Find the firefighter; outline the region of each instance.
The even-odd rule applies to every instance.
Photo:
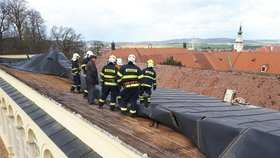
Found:
[[[92,51],[87,51],[82,62],[81,69],[82,67],[83,72],[83,76],[85,79],[86,81],[86,70],[87,64],[90,60],[90,56],[94,55]],[[84,98],[87,98],[88,96],[88,87],[86,84],[86,88],[84,90]]]
[[[72,86],[71,87],[70,92],[74,93],[76,89],[78,93],[80,93],[81,85],[80,74],[80,70],[78,62],[78,60],[80,57],[80,55],[76,53],[74,53],[72,58],[71,60],[72,64],[71,68],[72,67],[73,82],[74,82]]]
[[[147,100],[147,104],[145,104],[145,108],[146,107],[150,104],[151,100],[151,93],[152,95],[151,89],[156,90],[157,86],[156,85],[156,72],[153,70],[154,64],[153,60],[148,60],[147,62],[147,66],[146,68],[142,70],[142,74],[140,82],[141,82],[140,91],[139,99],[141,104],[144,103],[144,99],[146,96]]]
[[[121,87],[119,83],[118,85],[117,94],[117,98],[119,105],[121,102],[121,97],[122,99],[121,91]],[[117,67],[118,71],[120,70],[123,64],[122,59],[121,58],[117,58],[116,65],[115,66]]]
[[[137,109],[137,100],[139,96],[139,87],[140,85],[139,80],[141,76],[141,69],[137,66],[135,64],[136,59],[135,55],[132,54],[128,56],[128,64],[124,65],[119,71],[118,74],[118,80],[116,81],[122,85],[123,89],[122,94],[123,94],[121,104],[121,113],[124,115],[126,115],[128,111],[129,113],[131,117],[135,117],[136,115]],[[131,104],[129,111],[128,109],[127,106],[127,104],[130,100]]]
[[[100,99],[99,100],[99,108],[102,108],[104,104],[109,93],[111,93],[110,108],[111,111],[114,111],[116,103],[116,98],[118,85],[116,79],[118,70],[115,66],[116,58],[113,54],[109,57],[108,64],[103,67],[101,72],[100,73],[102,85],[102,94]]]

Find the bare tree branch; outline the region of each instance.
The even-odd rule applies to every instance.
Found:
[[[69,56],[74,52],[81,53],[79,52],[84,51],[85,44],[81,39],[81,34],[78,34],[71,28],[60,26],[61,27],[54,26],[53,27],[51,30],[51,38],[56,41],[56,46],[63,52],[68,56]]]
[[[8,8],[10,12],[9,15],[9,21],[10,21],[16,26],[19,39],[21,40],[23,36],[23,26],[26,21],[28,14],[27,10],[26,1],[24,0],[8,0]]]
[[[7,4],[7,1],[1,1],[0,4],[0,39],[1,41],[3,37],[3,33],[9,29],[9,23],[8,19],[9,11]]]

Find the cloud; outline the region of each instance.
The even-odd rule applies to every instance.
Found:
[[[28,0],[31,7],[41,12],[42,16],[46,21],[49,28],[53,26],[65,26],[72,27],[84,36],[86,40],[95,39],[109,41],[137,41],[160,40],[175,38],[189,38],[193,36],[203,38],[221,37],[234,38],[238,30],[241,20],[244,27],[244,35],[246,39],[279,38],[280,34],[278,30],[280,26],[280,17],[276,0],[269,0],[265,1],[259,0],[238,0],[234,1],[230,0],[142,0],[120,0],[116,1],[110,0],[58,0]]]

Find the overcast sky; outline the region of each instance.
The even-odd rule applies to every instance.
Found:
[[[241,22],[242,22],[245,39],[280,39],[280,3],[276,0],[27,0],[30,7],[40,12],[50,30],[52,26],[59,26],[72,27],[77,33],[81,33],[85,40],[120,41],[154,41],[181,38],[192,38],[194,36],[198,38],[235,38]]]

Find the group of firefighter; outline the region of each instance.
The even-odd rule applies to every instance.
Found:
[[[99,84],[98,79],[98,73],[95,62],[98,56],[91,51],[87,51],[82,62],[81,69],[80,68],[78,62],[80,56],[76,53],[73,54],[72,62],[72,66],[73,84],[70,91],[73,92],[84,93],[84,98],[88,98],[88,103],[98,105],[99,108],[103,108],[103,107],[106,102],[106,97],[110,94],[111,98],[109,103],[111,112],[115,110],[117,100],[120,106],[121,114],[125,115],[129,114],[131,117],[135,117],[137,113],[137,101],[139,98],[140,104],[144,104],[147,108],[151,101],[152,90],[156,90],[157,87],[156,82],[156,73],[153,68],[154,68],[154,60],[147,60],[147,67],[142,70],[136,65],[136,57],[134,54],[130,54],[127,59],[127,64],[123,65],[122,59],[112,55],[109,58],[106,65],[102,69],[100,72],[101,84],[102,88],[101,92],[101,96],[98,101],[98,103],[95,103],[94,98],[98,98],[94,92],[96,87],[95,86]],[[83,72],[83,77],[85,77],[86,83],[87,86],[83,92],[81,91],[81,87],[80,72],[82,68]],[[127,105],[130,103],[129,108]]]

